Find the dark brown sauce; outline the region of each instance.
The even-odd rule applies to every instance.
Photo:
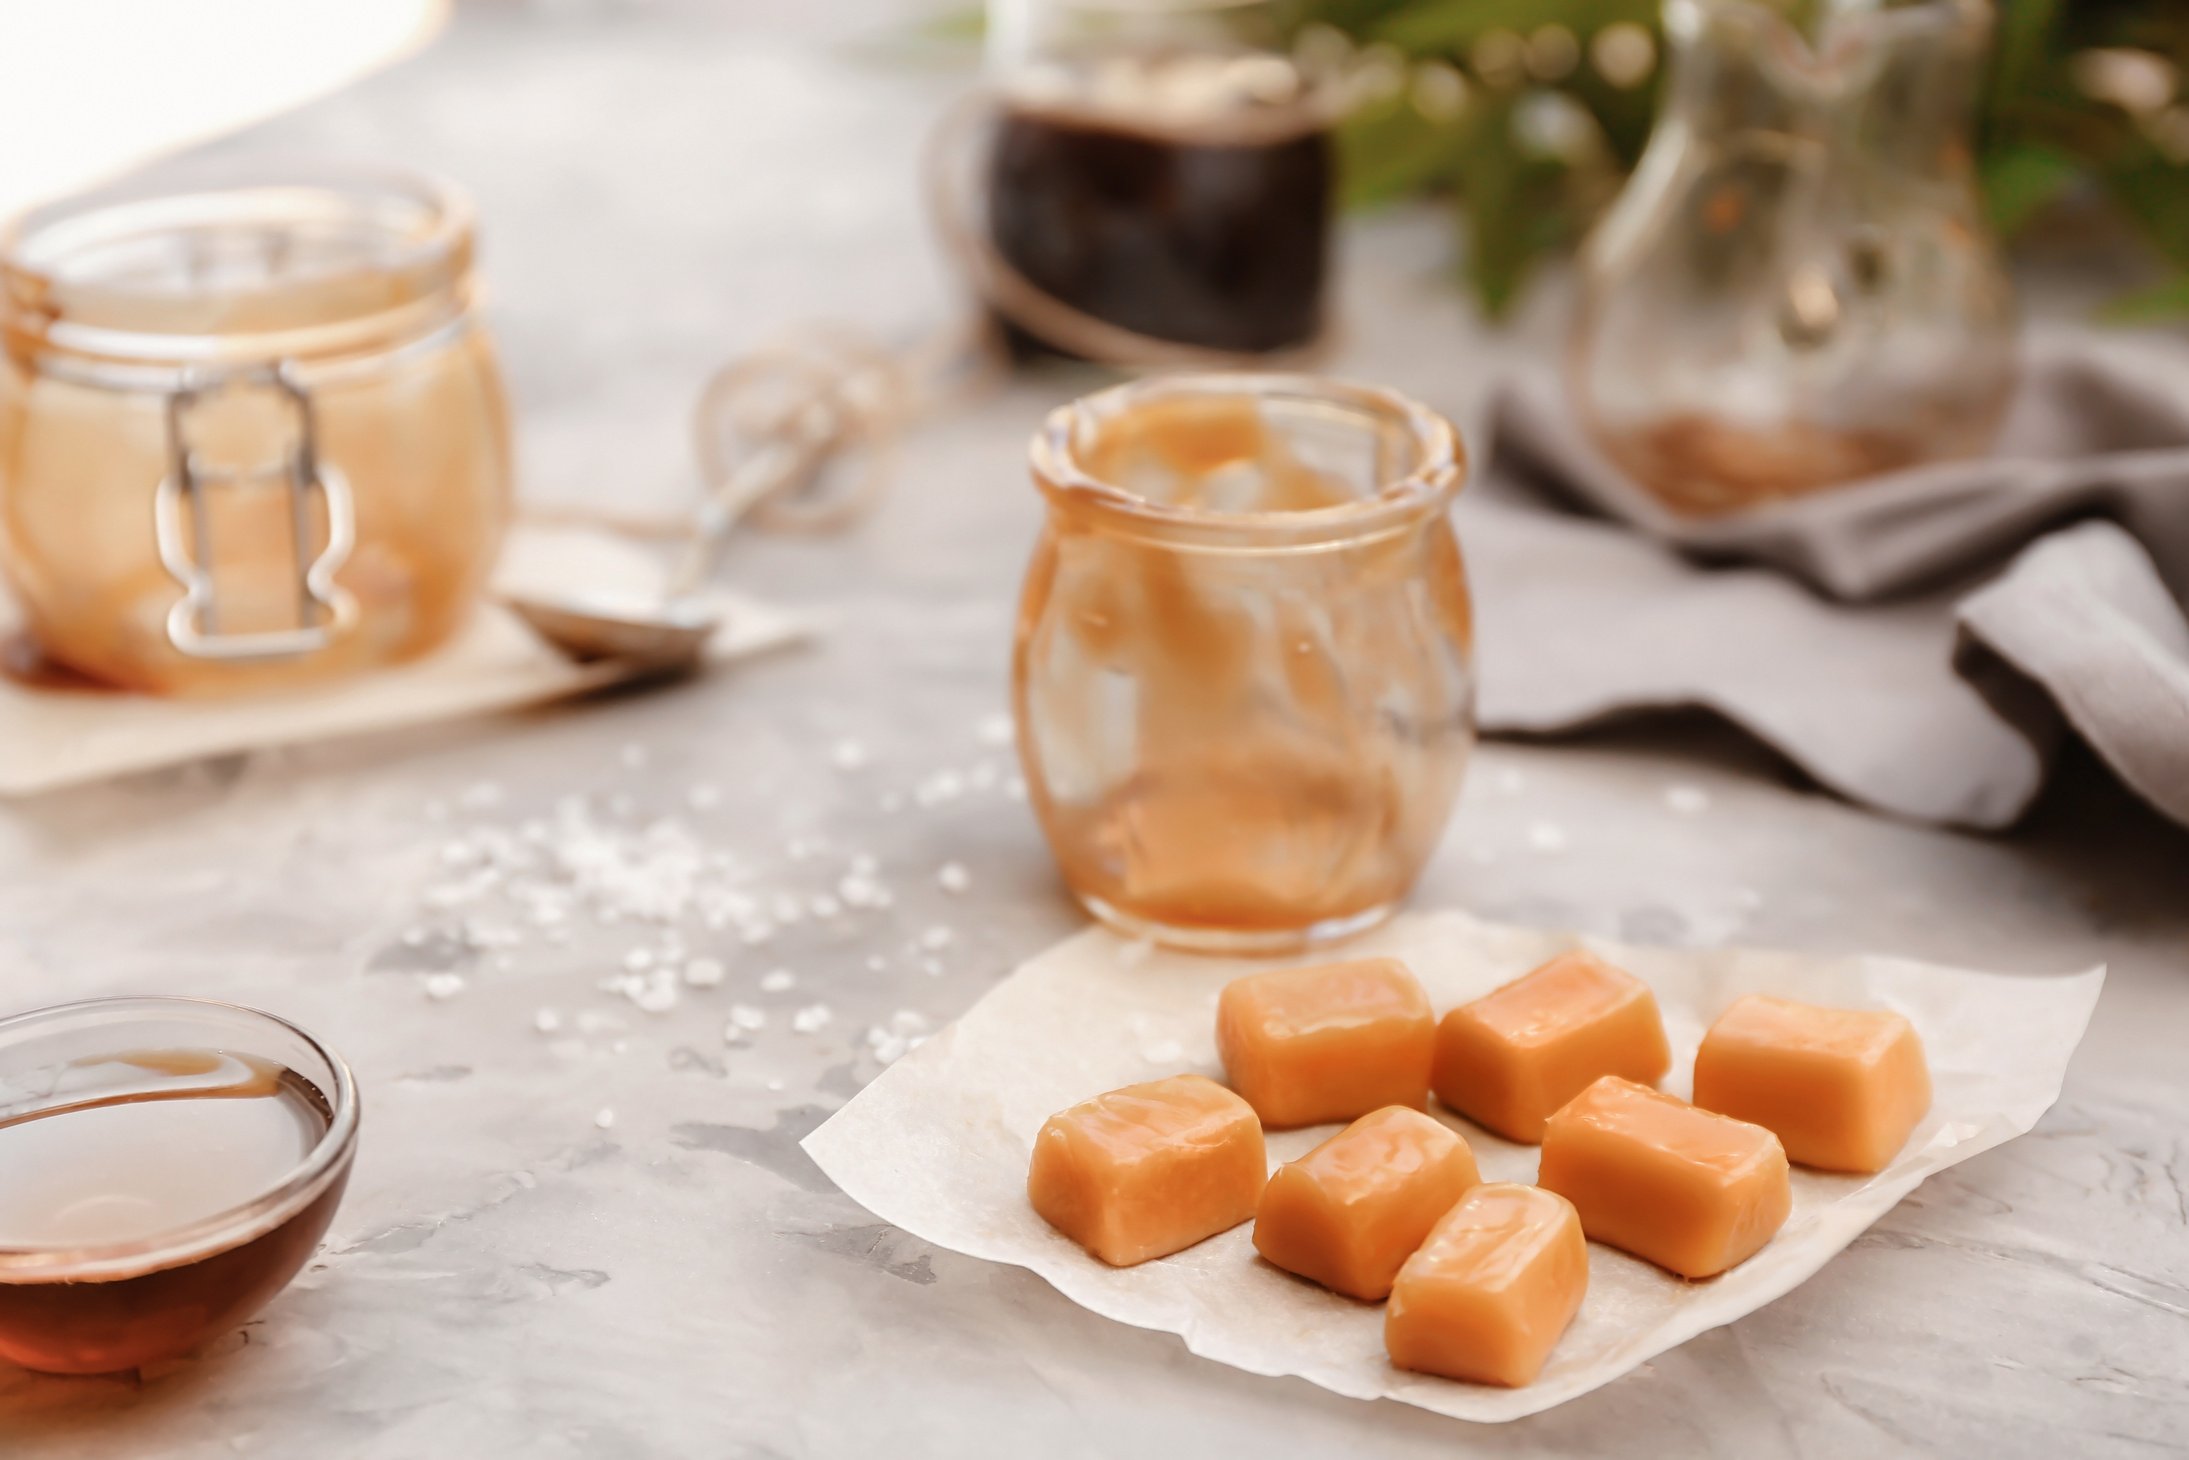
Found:
[[[57,1247],[89,1250],[148,1240],[249,1204],[293,1176],[325,1136],[333,1116],[324,1093],[293,1070],[215,1050],[130,1051],[73,1066],[38,1103],[18,1102],[14,1119],[0,1110],[0,1251]],[[271,1227],[210,1254],[109,1278],[65,1282],[0,1271],[0,1358],[49,1373],[94,1373],[129,1368],[183,1353],[243,1321],[283,1288],[315,1250],[341,1198],[347,1165],[312,1202]]]
[[[1153,338],[1215,350],[1258,353],[1304,345],[1319,333],[1326,276],[1333,167],[1328,136],[1320,126],[1288,135],[1226,139],[1142,131],[1068,112],[1006,106],[988,164],[989,229],[1002,258],[1041,291],[1089,316]],[[1007,321],[1014,354],[1055,353],[1064,342],[1037,340]]]

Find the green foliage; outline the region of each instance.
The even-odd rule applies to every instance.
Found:
[[[1662,70],[1663,38],[1657,27],[1658,0],[1301,0],[1302,20],[1336,27],[1361,44],[1394,47],[1411,66],[1438,61],[1456,66],[1469,83],[1465,106],[1426,113],[1404,93],[1355,115],[1340,138],[1348,201],[1366,207],[1421,193],[1449,195],[1469,234],[1467,278],[1486,310],[1499,313],[1511,303],[1535,262],[1577,238],[1645,145]],[[2151,245],[2173,279],[2120,303],[2118,317],[2189,318],[2189,2],[2172,0],[1995,0],[1996,45],[1979,109],[1977,171],[1991,223],[2010,238],[2071,197],[2101,197]],[[2077,58],[2094,48],[2146,49],[2170,60],[2181,79],[2171,110],[2132,114],[2112,98],[2091,95],[2077,77]],[[1549,88],[1585,107],[1598,132],[1590,147],[1553,155],[1531,145],[1512,121],[1525,96]],[[1589,61],[1589,45],[1606,27],[1648,26],[1661,61],[1644,84],[1614,85]],[[1555,80],[1532,79],[1510,59],[1512,38],[1534,37],[1550,26],[1564,26],[1582,48],[1581,64]],[[1784,9],[1814,8],[1819,0],[1774,0]],[[1500,45],[1506,64],[1485,72],[1482,65]]]

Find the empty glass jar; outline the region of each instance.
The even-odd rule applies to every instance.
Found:
[[[1447,508],[1464,480],[1460,449],[1446,421],[1392,392],[1298,375],[1212,374],[1160,377],[1103,391],[1054,412],[1032,443],[1032,473],[1050,508],[1022,593],[1014,676],[1020,747],[1034,806],[1068,884],[1089,910],[1116,929],[1186,948],[1272,951],[1336,939],[1384,919],[1412,887],[1444,829],[1473,742],[1472,630],[1466,578]]]
[[[111,685],[159,693],[232,692],[364,668],[419,654],[461,625],[486,582],[510,501],[508,429],[497,369],[472,303],[472,227],[468,207],[444,186],[407,174],[359,167],[231,164],[150,175],[41,209],[18,222],[0,244],[6,358],[0,366],[0,562],[47,657]]]
[[[1570,396],[1605,454],[1671,505],[1695,513],[1725,512],[1924,462],[1981,453],[1995,433],[2015,381],[2014,313],[2009,282],[1980,212],[1972,160],[1974,110],[1989,38],[1990,8],[1983,0],[1825,0],[1813,41],[1756,0],[1666,0],[1663,17],[1673,57],[1659,121],[1633,179],[1584,250],[1583,299],[1569,361]]]

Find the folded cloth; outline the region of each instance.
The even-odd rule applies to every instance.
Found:
[[[1718,713],[1766,741],[1826,786],[1852,800],[1910,818],[1993,829],[2013,823],[2035,799],[2064,730],[2080,735],[2140,795],[2169,817],[2189,825],[2189,349],[2145,338],[2076,334],[2031,340],[2021,386],[1993,455],[1925,466],[1729,516],[1688,519],[1666,507],[1597,452],[1567,410],[1558,381],[1543,372],[1516,378],[1495,401],[1486,479],[1458,513],[1480,596],[1481,722],[1488,732],[1562,732],[1635,710],[1689,706]]]

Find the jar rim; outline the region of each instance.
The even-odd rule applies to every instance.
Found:
[[[80,1244],[0,1244],[0,1283],[108,1280],[175,1267],[232,1249],[280,1225],[317,1199],[344,1171],[355,1150],[361,1109],[353,1074],[340,1055],[298,1025],[268,1012],[210,999],[160,995],[99,998],[46,1007],[0,1019],[0,1037],[76,1020],[123,1025],[132,1018],[191,1017],[211,1025],[276,1033],[296,1039],[324,1066],[330,1078],[321,1093],[329,1104],[328,1129],[293,1169],[250,1200],[184,1224],[128,1241]]]
[[[1253,551],[1323,548],[1404,530],[1447,507],[1465,483],[1468,462],[1456,429],[1443,416],[1400,392],[1384,387],[1310,374],[1270,372],[1180,372],[1148,376],[1084,396],[1052,411],[1032,439],[1030,457],[1034,482],[1055,507],[1082,512],[1108,529],[1188,548]],[[1094,475],[1082,464],[1079,443],[1087,432],[1156,400],[1191,397],[1262,399],[1281,397],[1331,404],[1402,431],[1413,453],[1409,467],[1361,497],[1331,506],[1292,510],[1231,511],[1181,507],[1158,502]]]
[[[0,228],[0,299],[9,343],[128,362],[175,363],[326,356],[397,344],[441,325],[465,307],[473,244],[473,214],[466,195],[446,181],[404,168],[370,162],[246,155],[163,163],[108,184],[32,208]]]

